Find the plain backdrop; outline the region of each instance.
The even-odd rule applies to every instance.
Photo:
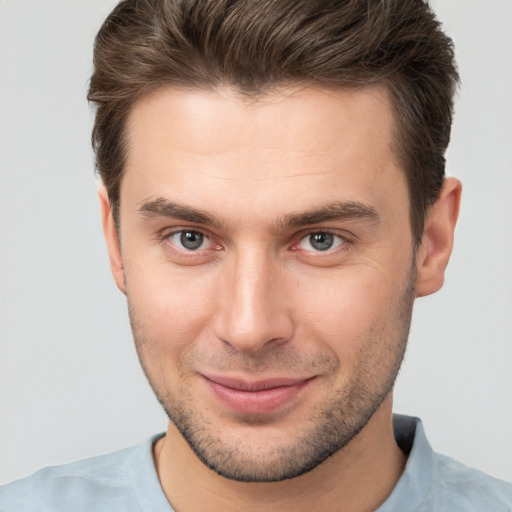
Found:
[[[0,167],[0,483],[25,475],[43,466],[57,464],[135,444],[166,426],[166,421],[136,361],[124,300],[111,279],[100,227],[90,137],[92,114],[85,100],[94,34],[115,2],[110,1],[0,0]],[[456,244],[444,289],[434,296],[417,300],[407,357],[396,386],[395,410],[422,417],[433,448],[499,477],[512,479],[512,0],[438,0],[433,4],[448,33],[454,38],[463,83],[457,101],[452,143],[448,153],[448,172],[464,181],[464,195]]]

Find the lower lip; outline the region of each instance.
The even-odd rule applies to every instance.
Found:
[[[293,385],[281,386],[273,388],[255,391],[248,391],[230,388],[207,379],[206,381],[219,401],[229,408],[237,412],[247,414],[261,414],[270,413],[275,411],[289,403],[298,396],[311,379],[306,380]]]

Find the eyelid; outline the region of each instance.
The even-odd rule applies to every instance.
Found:
[[[344,238],[339,235],[333,233],[325,232],[314,232],[302,238],[299,242],[300,246],[304,243],[309,243],[312,247],[312,251],[326,252],[331,251],[343,244],[345,242]],[[327,236],[332,242],[332,246],[329,247],[323,250],[319,249],[315,249],[312,243],[314,241],[311,239],[315,238],[315,235],[320,235]]]
[[[299,232],[293,237],[298,241],[300,241],[312,234],[322,233],[323,234],[327,234],[338,237],[344,240],[349,240],[351,237],[351,235],[345,231],[343,231],[331,228],[309,228],[311,229],[306,229]]]
[[[201,228],[196,226],[176,226],[174,227],[161,230],[158,234],[158,239],[162,242],[172,247],[172,250],[184,256],[192,257],[195,255],[199,255],[212,249],[218,250],[222,248],[221,244],[216,241],[212,234]],[[180,233],[187,232],[187,231],[200,233],[203,236],[210,242],[209,247],[204,249],[192,250],[188,250],[185,248],[180,248],[170,241],[173,236]]]
[[[217,236],[213,235],[210,231],[198,226],[181,226],[166,227],[157,233],[157,237],[160,242],[169,246],[171,250],[180,256],[192,258],[197,257],[213,250],[218,251],[224,249],[223,244],[219,241]],[[298,246],[302,240],[314,233],[325,233],[341,239],[342,243],[333,248],[324,251],[316,250],[302,250],[302,252],[313,254],[318,258],[324,257],[348,250],[358,237],[345,230],[339,230],[331,228],[309,228],[300,231],[293,236],[290,251],[297,252],[301,250]],[[201,234],[210,241],[210,245],[205,249],[191,250],[181,249],[169,241],[172,236],[185,231],[190,231],[197,232]]]
[[[319,257],[331,255],[336,252],[348,250],[348,246],[352,244],[355,237],[345,231],[341,232],[335,229],[329,228],[310,228],[297,234],[291,248],[292,251],[300,251],[299,244],[310,235],[319,233],[331,235],[340,239],[342,243],[338,244],[336,247],[328,249],[324,251],[316,250],[303,250],[301,251],[316,255],[314,257]]]
[[[181,250],[183,250],[188,253],[189,252],[199,252],[208,248],[212,245],[211,241],[208,237],[197,231],[189,230],[183,230],[170,234],[168,237],[172,244],[176,246]],[[183,237],[185,234],[188,235],[193,234],[198,240],[200,242],[198,247],[192,248],[186,247]]]

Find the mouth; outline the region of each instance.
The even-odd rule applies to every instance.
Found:
[[[255,381],[248,381],[241,379],[217,376],[203,375],[204,380],[211,390],[216,399],[223,405],[236,412],[246,414],[268,414],[277,410],[292,402],[315,377],[299,378],[271,378]]]

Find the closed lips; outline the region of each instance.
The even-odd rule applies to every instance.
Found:
[[[205,380],[216,397],[221,403],[236,412],[247,414],[262,414],[275,411],[293,400],[299,393],[313,378],[306,378],[297,379],[289,378],[273,378],[251,382],[229,377],[205,376]]]

